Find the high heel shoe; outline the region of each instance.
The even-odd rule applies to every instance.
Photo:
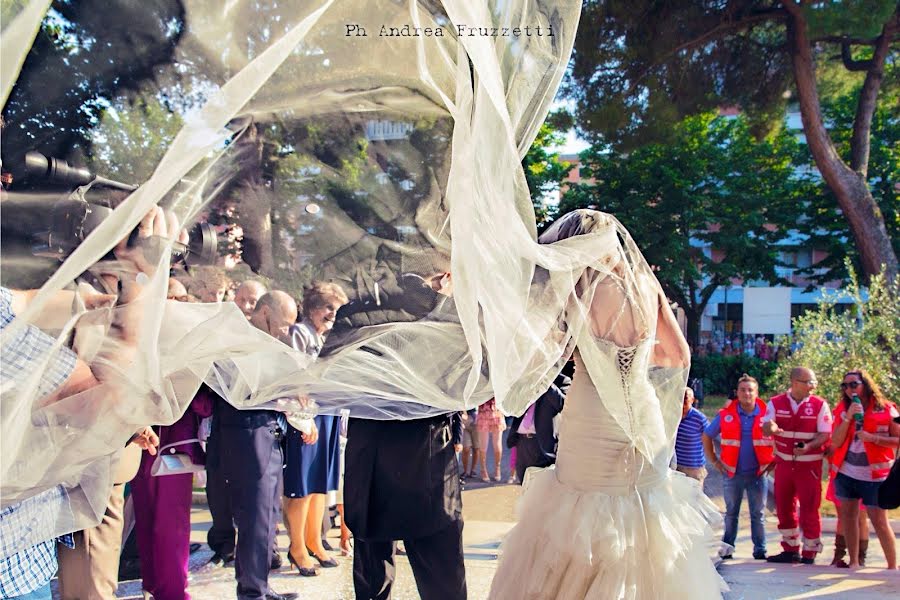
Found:
[[[327,568],[331,568],[338,567],[338,563],[332,558],[328,558],[324,560],[318,556],[311,550],[307,548],[309,556],[317,560],[322,567]]]
[[[316,576],[320,575],[319,574],[318,570],[314,568],[308,568],[300,566],[296,560],[292,555],[290,551],[288,551],[288,560],[291,566],[297,568],[300,576],[309,577]]]

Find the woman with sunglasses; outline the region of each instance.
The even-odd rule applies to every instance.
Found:
[[[850,568],[859,568],[859,529],[853,526],[859,518],[860,502],[864,505],[881,544],[889,569],[897,569],[895,541],[885,510],[878,507],[878,487],[890,472],[900,440],[900,426],[892,421],[900,414],[894,404],[886,400],[878,386],[866,371],[859,369],[846,372],[841,384],[842,396],[837,408],[833,438],[832,470],[836,472],[834,483],[835,496],[840,500],[839,513],[843,524]],[[862,426],[858,427],[854,419],[857,414],[863,414]],[[853,394],[860,396],[861,403],[853,402]]]

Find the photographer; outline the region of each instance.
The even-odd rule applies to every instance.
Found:
[[[125,375],[134,363],[140,322],[147,295],[142,293],[145,280],[155,271],[155,265],[144,254],[141,242],[152,236],[167,238],[179,229],[176,220],[156,207],[145,216],[137,230],[137,244],[122,240],[115,248],[118,272],[101,274],[104,283],[118,295],[84,293],[81,298],[88,309],[105,308],[111,312],[111,325],[103,344],[90,362],[79,359],[77,343],[74,351],[66,347],[56,348],[56,340],[31,323],[26,324],[3,343],[2,373],[4,408],[5,412],[14,408],[33,412],[86,392],[125,399],[129,391]],[[50,598],[49,582],[57,570],[56,540],[52,532],[61,517],[69,511],[69,490],[59,485],[3,509],[0,518],[0,597],[14,597],[30,594],[30,598]],[[36,295],[36,291],[18,291],[0,287],[0,328],[5,329],[24,313]],[[158,439],[150,428],[142,428],[127,441],[154,454]],[[76,299],[72,292],[60,292],[52,298],[42,313],[43,317]],[[72,548],[72,536],[66,535],[60,541]],[[39,380],[35,394],[30,388],[39,371]],[[32,407],[20,405],[33,397]],[[10,401],[21,406],[11,407]]]

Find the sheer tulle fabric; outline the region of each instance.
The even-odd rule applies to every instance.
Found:
[[[44,15],[47,1],[5,7],[0,88],[7,96],[3,137],[4,169],[31,148],[81,164],[107,177],[141,186],[124,200],[97,185],[74,192],[74,202],[110,201],[116,209],[60,262],[32,253],[60,196],[14,185],[3,199],[3,286],[40,291],[0,336],[4,347],[26,324],[34,324],[104,375],[105,384],[52,403],[38,395],[42,366],[22,385],[3,387],[0,474],[4,507],[62,483],[69,499],[51,530],[61,534],[99,522],[119,451],[137,427],[176,422],[204,380],[236,407],[275,406],[279,398],[310,394],[324,413],[379,418],[410,418],[476,406],[493,396],[506,414],[519,413],[548,386],[577,343],[589,366],[602,344],[597,326],[614,332],[623,319],[650,336],[657,330],[658,286],[624,229],[609,216],[591,213],[583,234],[548,245],[537,245],[532,207],[520,161],[545,115],[567,64],[581,4],[570,0],[399,2],[391,0],[257,3],[249,1],[123,4],[121,20],[105,3],[84,1]],[[250,325],[232,303],[189,304],[165,300],[170,266],[190,286],[203,270],[172,265],[167,250],[148,258],[156,266],[138,299],[128,306],[96,307],[75,291],[124,266],[109,254],[155,205],[165,206],[185,227],[204,221],[217,228],[221,250],[211,269],[237,282],[252,278],[296,296],[312,281],[336,281],[350,297],[320,358],[314,362]],[[679,378],[652,374],[659,404],[630,413],[609,409],[643,455],[662,465],[675,432]],[[69,51],[109,80],[103,90],[66,95],[67,71],[47,57]],[[458,35],[458,27],[544,27],[544,35],[505,37]],[[379,37],[380,26],[443,27],[444,37]],[[91,116],[69,129],[56,122],[60,106],[77,113],[87,94]],[[140,329],[125,341],[113,323],[126,311],[140,312]],[[452,294],[433,285],[435,274],[452,272]],[[140,45],[117,33],[148,24]],[[366,26],[368,37],[346,35],[352,22]],[[81,91],[94,80],[86,77],[70,86]],[[642,366],[652,370],[655,349]],[[103,15],[101,28],[86,15]],[[143,66],[143,79],[126,69]],[[39,540],[22,538],[19,548]]]

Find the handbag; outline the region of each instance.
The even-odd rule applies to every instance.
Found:
[[[205,466],[194,464],[191,458],[188,454],[175,452],[175,446],[201,442],[196,438],[171,443],[161,448],[151,468],[151,476],[159,476],[183,474],[194,474],[205,470]]]
[[[887,478],[880,485],[878,489],[878,507],[884,509],[895,509],[900,507],[900,461],[895,461]]]

